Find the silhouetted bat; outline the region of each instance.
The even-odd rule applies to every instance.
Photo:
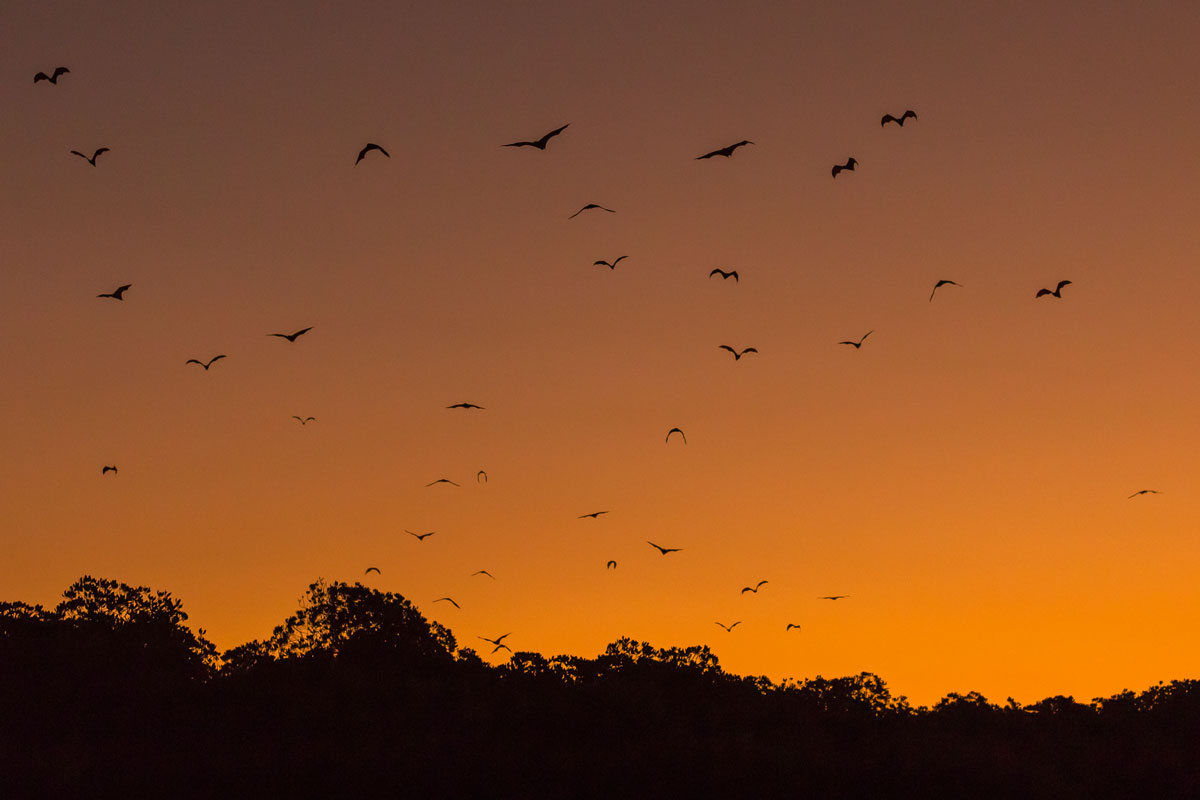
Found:
[[[858,163],[855,158],[851,157],[844,165],[834,165],[832,168],[832,175],[835,179],[841,171],[846,170],[853,171]]]
[[[669,437],[674,433],[678,433],[681,437],[685,445],[687,444],[686,437],[683,431],[676,427],[669,430],[666,437],[666,440],[669,444]]]
[[[214,362],[227,357],[227,356],[223,354],[221,355],[217,355],[213,357],[206,363],[196,359],[188,359],[185,364],[195,363],[203,367],[206,372]]]
[[[502,145],[506,147],[517,147],[530,146],[544,151],[548,142],[553,137],[561,133],[570,123],[544,134],[540,139],[533,141],[520,141]]]
[[[733,628],[742,623],[741,621],[737,621],[727,626],[722,623],[718,622],[714,623],[726,630],[726,632],[731,632]]]
[[[929,298],[930,303],[932,300],[934,295],[938,289],[944,285],[952,285],[961,287],[961,285],[952,280],[942,279],[937,281]]]
[[[1057,283],[1056,289],[1052,291],[1045,288],[1041,289],[1036,293],[1035,298],[1039,298],[1044,295],[1050,295],[1061,299],[1061,291],[1063,287],[1072,283],[1070,280],[1062,280]]]
[[[754,587],[744,587],[739,594],[743,594],[747,592],[751,592],[757,594],[759,589],[763,585],[767,583],[767,580],[762,580],[757,583]]]
[[[355,162],[355,166],[362,160],[369,151],[376,150],[382,153],[386,157],[390,158],[390,155],[384,148],[377,144],[371,143],[367,143],[359,152]]]
[[[647,540],[647,543],[659,550],[662,555],[674,552],[678,552],[682,550],[682,548],[665,548]]]
[[[460,486],[460,485],[451,480],[444,478],[440,478],[428,484],[426,484],[426,488],[430,487],[436,484],[443,483],[449,484],[456,487]]]
[[[861,348],[862,344],[865,340],[874,331],[872,330],[863,335],[858,341],[842,341],[838,344],[852,345],[856,350]]]
[[[696,157],[696,160],[707,159],[717,156],[730,157],[736,149],[742,146],[754,144],[754,142],[747,140],[744,140],[710,152],[700,156]]]
[[[98,298],[111,298],[123,301],[123,295],[125,291],[132,287],[130,283],[119,287],[111,293],[103,293],[96,296]]]
[[[734,270],[727,272],[718,268],[714,268],[709,274],[709,278],[715,275],[720,275],[725,281],[731,277],[737,282],[740,282],[738,272]]]
[[[601,265],[609,267],[611,271],[611,269],[615,269],[616,264],[628,257],[623,255],[617,258],[613,261],[611,263],[603,260],[599,260],[595,261],[593,265]]]
[[[110,151],[110,148],[106,147],[101,147],[95,151],[91,158],[89,158],[81,152],[74,150],[70,151],[70,153],[78,156],[88,162],[94,167],[96,166],[96,158],[101,154]]]
[[[881,120],[881,128],[889,122],[893,122],[902,127],[907,118],[917,119],[917,114],[911,110],[907,110],[898,118],[889,114],[885,114]]]
[[[294,342],[300,336],[313,329],[311,326],[291,334],[285,334],[279,333],[267,334],[270,336],[284,338],[290,342]]]
[[[739,360],[744,355],[748,353],[758,353],[757,349],[753,347],[748,347],[739,352],[730,346],[726,345],[721,345],[718,349],[723,349],[728,351],[734,355],[735,361]]]
[[[61,66],[54,69],[51,75],[41,72],[36,73],[33,80],[35,84],[42,80],[46,80],[52,84],[56,84],[59,77],[70,72],[68,68]]]
[[[609,212],[610,213],[615,213],[615,211],[593,203],[589,203],[567,219],[572,219],[584,211],[591,209],[597,209]]]
[[[461,610],[461,606],[450,597],[444,597],[436,599],[434,602],[447,601],[453,605],[457,608]]]
[[[102,475],[103,475],[110,471],[114,473],[114,474],[118,474],[118,470],[116,466],[102,466]]]
[[[448,409],[457,409],[455,408],[485,410],[484,407],[468,402],[461,402],[445,407]]]

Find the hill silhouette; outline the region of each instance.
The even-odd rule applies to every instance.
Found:
[[[507,664],[491,667],[403,597],[357,584],[318,581],[309,586],[298,609],[265,638],[218,653],[169,593],[84,576],[69,587],[54,610],[12,601],[0,603],[0,763],[1,796],[309,796],[552,797],[793,795],[810,797],[1063,796],[1188,797],[1200,791],[1200,681],[1182,680],[1081,703],[1058,695],[1030,705],[992,703],[978,693],[950,694],[931,707],[913,707],[875,674],[783,681],[727,673],[707,646],[664,649],[623,637],[594,658],[515,652]]]

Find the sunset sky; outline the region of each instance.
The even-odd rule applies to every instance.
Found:
[[[220,649],[269,635],[318,576],[402,593],[469,647],[508,631],[513,649],[592,657],[623,635],[664,647],[709,644],[728,671],[784,679],[875,672],[916,704],[975,689],[995,702],[1069,694],[1080,700],[1197,674],[1200,600],[1200,269],[1200,12],[1181,2],[503,3],[132,2],[62,3],[7,3],[0,27],[0,275],[0,598],[50,605],[83,573],[171,591]],[[569,124],[545,149],[500,147]],[[880,117],[909,109],[920,119],[881,128]],[[695,157],[745,138],[730,159]],[[105,148],[94,168],[68,151]],[[859,167],[831,179],[831,166],[854,156]],[[738,270],[739,282],[707,277],[716,267]],[[737,362],[718,345],[758,348]],[[266,335],[313,326],[293,343]],[[354,163],[367,141],[389,151]],[[69,66],[55,86],[33,74]],[[184,361],[228,354],[208,371]],[[124,301],[95,297],[128,282]],[[1061,298],[1034,296],[1068,278]],[[860,350],[837,343],[873,331]],[[661,556],[646,540],[683,551]]]

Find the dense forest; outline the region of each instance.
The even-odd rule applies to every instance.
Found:
[[[1200,797],[1200,681],[1180,680],[1084,703],[1058,695],[1030,705],[992,703],[976,693],[948,695],[931,707],[913,707],[874,674],[773,682],[726,673],[706,646],[662,649],[626,638],[612,643],[596,658],[514,652],[508,663],[491,667],[400,595],[339,582],[311,584],[297,611],[265,638],[219,653],[169,593],[85,576],[69,587],[54,610],[11,601],[0,607],[0,797],[134,796],[139,797],[321,796],[528,797],[784,795],[807,797],[947,796]]]

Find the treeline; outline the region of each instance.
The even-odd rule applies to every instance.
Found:
[[[726,673],[706,646],[661,649],[626,637],[595,658],[515,652],[507,664],[491,667],[400,595],[343,583],[313,583],[296,611],[268,637],[219,653],[201,630],[191,631],[180,602],[167,593],[84,576],[70,587],[54,610],[16,602],[0,603],[0,797],[114,796],[151,797],[329,796],[462,797],[734,796],[748,793],[810,797],[1200,797],[1200,681],[1183,680],[1082,703],[1059,695],[1031,705],[994,704],[976,693],[948,695],[932,707],[913,707],[874,674],[783,682]]]

